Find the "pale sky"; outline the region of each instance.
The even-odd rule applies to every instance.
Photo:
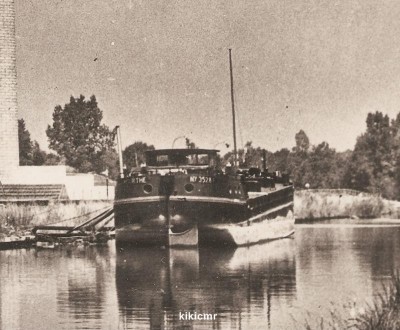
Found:
[[[104,123],[110,127],[121,126],[124,147],[138,139],[168,149],[176,137],[186,135],[200,147],[212,147],[221,141],[232,142],[228,49],[233,48],[233,60],[239,148],[249,140],[272,151],[293,146],[295,133],[303,128],[314,145],[325,140],[339,151],[354,147],[357,136],[364,131],[367,112],[380,110],[393,118],[400,110],[400,1],[348,0],[344,1],[324,0],[254,0],[250,1],[186,0],[16,0],[17,56],[19,116],[25,119],[32,136],[43,148],[47,147],[46,126],[52,123],[52,113],[56,105],[68,103],[70,96],[95,95],[104,114]],[[175,145],[183,147],[183,138]]]

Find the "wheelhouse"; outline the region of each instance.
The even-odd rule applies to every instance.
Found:
[[[214,168],[217,164],[217,156],[218,150],[210,149],[162,149],[156,150],[146,151],[146,164],[149,169],[154,168],[210,168]]]

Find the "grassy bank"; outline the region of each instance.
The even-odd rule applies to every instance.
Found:
[[[383,217],[400,219],[400,202],[394,201],[390,201],[383,199],[379,196],[357,192],[350,190],[303,190],[301,191],[296,191],[294,200],[295,206],[295,213],[296,219],[311,219],[348,218],[352,217],[365,218],[376,218]]]
[[[362,306],[358,306],[354,303],[350,303],[344,310],[339,311],[334,309],[330,312],[330,317],[313,319],[308,315],[304,328],[308,330],[317,329],[333,329],[337,330],[346,329],[369,330],[383,330],[400,329],[400,281],[399,272],[395,275],[393,275],[391,283],[383,288],[383,292],[376,297],[372,304]]]
[[[75,225],[89,219],[99,213],[106,208],[112,206],[112,202],[82,201],[77,203],[51,203],[47,205],[27,204],[21,204],[19,205],[10,203],[0,205],[0,236],[20,235],[25,234],[31,230],[34,226],[39,225],[55,224],[59,223],[66,226]]]

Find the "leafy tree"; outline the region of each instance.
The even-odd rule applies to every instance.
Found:
[[[108,171],[108,176],[114,180],[118,177],[119,173],[119,168],[118,153],[113,149],[106,149],[99,153],[97,161],[94,164],[94,171],[97,173],[101,173],[105,171],[106,168]]]
[[[270,171],[274,171],[278,170],[284,172],[288,172],[288,159],[290,152],[288,149],[284,148],[282,149],[277,151],[273,153],[267,152],[267,166]]]
[[[391,124],[392,136],[392,161],[391,165],[393,166],[394,178],[394,184],[395,186],[393,194],[399,196],[400,188],[400,114],[399,112],[394,120],[393,119]],[[396,198],[399,199],[399,197]]]
[[[53,114],[53,125],[48,127],[46,131],[49,141],[49,147],[57,153],[60,157],[64,158],[66,164],[75,168],[82,172],[88,172],[93,171],[100,173],[105,170],[108,166],[115,166],[116,162],[110,161],[106,162],[105,160],[111,157],[115,157],[113,135],[107,126],[101,123],[103,116],[102,112],[98,107],[96,99],[94,95],[90,96],[90,100],[85,100],[85,96],[81,95],[78,99],[71,96],[70,102],[63,107],[59,105],[55,107]]]
[[[253,147],[252,142],[253,141],[249,141],[245,143],[245,147],[237,150],[237,158],[239,162],[239,166],[243,168],[254,167],[262,167],[262,160],[263,152],[260,147]],[[226,165],[229,161],[229,163],[234,164],[234,151],[229,151],[222,157],[221,161],[221,165]]]
[[[65,160],[60,157],[57,155],[53,153],[47,153],[46,155],[46,159],[44,165],[50,166],[54,165],[65,164]]]
[[[46,162],[47,154],[45,151],[41,150],[39,145],[37,141],[32,141],[30,136],[30,132],[26,129],[26,125],[24,119],[18,119],[18,127],[19,149],[19,161],[20,165],[42,165]]]
[[[232,164],[234,163],[234,155],[233,151],[228,151],[227,154],[226,152],[222,158],[221,163],[222,166],[225,166],[228,162]]]
[[[33,165],[44,165],[46,162],[48,155],[45,151],[41,150],[39,145],[37,141],[33,141],[32,148],[32,157]]]
[[[304,131],[300,130],[295,136],[296,145],[288,156],[287,163],[288,171],[291,176],[294,183],[296,187],[302,187],[306,184],[305,177],[310,170],[311,169],[307,168],[308,164],[307,165],[306,161],[309,155],[308,153],[309,151],[310,142],[308,137]]]
[[[32,142],[30,137],[30,133],[26,128],[25,122],[23,119],[19,119],[18,122],[18,127],[19,149],[19,164],[22,165],[31,165],[33,164],[32,157],[32,151],[33,153]]]
[[[263,152],[262,148],[258,147],[253,147],[252,142],[253,141],[249,141],[245,144],[245,148],[243,151],[244,154],[243,157],[244,158],[243,167],[247,168],[252,167],[256,167],[261,168],[262,166],[262,162]]]
[[[313,188],[333,188],[340,187],[342,182],[342,177],[338,175],[338,169],[337,154],[335,150],[329,147],[328,142],[323,142],[315,146],[311,145],[308,137],[304,131],[300,130],[295,136],[295,141],[296,145],[290,153],[286,148],[276,153],[275,157],[279,156],[279,162],[275,168],[289,173],[294,183],[297,188],[302,188],[308,183]]]
[[[284,148],[273,153],[266,150],[267,162],[268,171],[276,171],[278,170],[291,176],[292,180],[297,188],[303,188],[307,182],[314,188],[338,188],[343,187],[343,179],[346,168],[351,152],[338,153],[327,144],[329,143],[323,142],[315,146],[311,145],[308,137],[304,131],[300,130],[295,136],[296,145],[291,150]],[[251,141],[246,143],[245,148],[238,150],[239,159],[243,159],[242,167],[257,167],[261,168],[262,164],[263,150],[261,147],[254,147]],[[233,161],[233,154],[230,152],[224,156],[224,164],[228,161]]]
[[[128,169],[138,167],[143,163],[145,162],[145,151],[150,150],[154,150],[154,146],[152,145],[148,145],[148,144],[141,141],[137,141],[135,142],[124,149],[123,154],[124,162]]]
[[[302,165],[305,169],[304,170],[305,176],[304,174],[302,185],[309,183],[311,188],[339,188],[341,179],[337,176],[336,167],[336,152],[334,149],[330,148],[328,143],[323,142],[315,146],[314,145],[309,153],[307,158]]]
[[[296,145],[294,151],[297,152],[307,152],[309,148],[310,144],[309,138],[303,130],[300,130],[295,136]]]
[[[396,120],[391,126],[389,116],[384,115],[380,112],[375,113],[369,113],[366,120],[367,128],[365,133],[358,137],[354,150],[345,175],[345,179],[351,188],[377,193],[382,193],[385,197],[394,198],[397,194],[397,190],[394,183],[396,175],[396,156],[392,153],[397,150],[397,141],[392,137],[397,135],[398,128]]]
[[[349,184],[348,183],[345,179],[347,169],[351,160],[352,154],[353,153],[351,150],[347,150],[343,152],[337,152],[335,158],[335,171],[337,179],[337,188],[349,188]]]

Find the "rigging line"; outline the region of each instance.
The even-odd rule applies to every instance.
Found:
[[[69,218],[60,220],[53,222],[47,223],[44,225],[51,225],[61,223],[68,221],[73,220],[80,218],[85,217],[92,214],[102,210],[105,210],[106,208],[110,208],[110,206],[106,206],[86,213],[84,214]]]

